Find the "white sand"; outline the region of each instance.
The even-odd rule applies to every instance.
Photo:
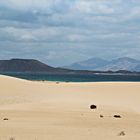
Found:
[[[11,137],[13,137],[17,140],[95,140],[117,140],[121,139],[130,140],[140,140],[140,82],[134,83],[110,83],[61,83],[57,84],[54,82],[33,82],[5,76],[0,76],[0,140],[7,140]],[[92,103],[93,104],[97,105],[97,110],[90,110],[89,107]],[[118,113],[123,118],[117,119],[112,116]],[[124,131],[126,135],[124,136],[117,136],[122,131]],[[9,119],[7,122],[2,119],[5,117]],[[100,113],[105,117],[100,118]]]

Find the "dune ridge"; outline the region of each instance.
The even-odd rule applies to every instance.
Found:
[[[78,140],[91,139],[95,138],[98,140],[106,139],[109,140],[116,140],[120,139],[119,133],[120,135],[122,130],[125,133],[124,139],[139,140],[140,138],[140,101],[139,103],[140,95],[140,82],[118,82],[78,83],[66,83],[62,82],[58,83],[54,82],[36,82],[24,80],[7,76],[0,75],[0,133],[0,139],[4,140],[13,137],[16,139],[25,139],[29,140],[36,139],[43,140],[47,139],[54,140],[61,140],[65,139],[70,140]],[[90,107],[91,103],[97,105],[97,110],[91,110]],[[116,114],[121,116],[120,120],[113,117]],[[9,120],[5,121],[2,119],[6,117]]]

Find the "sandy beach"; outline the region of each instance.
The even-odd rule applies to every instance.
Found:
[[[19,79],[0,75],[0,140],[94,140],[122,140],[120,139],[129,140],[140,140],[140,82],[110,82],[102,83],[104,82],[94,83],[96,82],[88,83],[66,83],[62,82],[58,83],[54,82],[36,82],[24,80]],[[93,110],[90,109],[90,105],[94,104],[97,108]],[[115,118],[114,115],[119,115],[119,118]]]

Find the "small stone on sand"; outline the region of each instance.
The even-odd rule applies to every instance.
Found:
[[[8,118],[4,118],[3,120],[10,120]]]
[[[124,131],[122,131],[117,135],[121,136],[125,136],[126,135]]]
[[[90,109],[97,109],[97,106],[96,105],[92,105],[91,104]]]
[[[100,118],[103,118],[105,116],[101,115],[100,114]]]
[[[121,118],[121,116],[119,115],[114,115],[114,118]]]

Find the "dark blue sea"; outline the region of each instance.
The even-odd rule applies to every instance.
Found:
[[[29,80],[42,81],[55,81],[72,82],[107,82],[116,81],[127,82],[125,81],[130,82],[140,82],[140,75],[124,75],[120,74],[116,75],[104,74],[106,75],[102,74],[86,74],[88,75],[84,74],[85,75],[77,74],[54,74],[38,73],[40,74],[34,73],[35,74],[31,73],[7,73],[5,74],[4,72],[4,75],[6,75],[15,77]],[[1,74],[3,74],[2,72]]]

